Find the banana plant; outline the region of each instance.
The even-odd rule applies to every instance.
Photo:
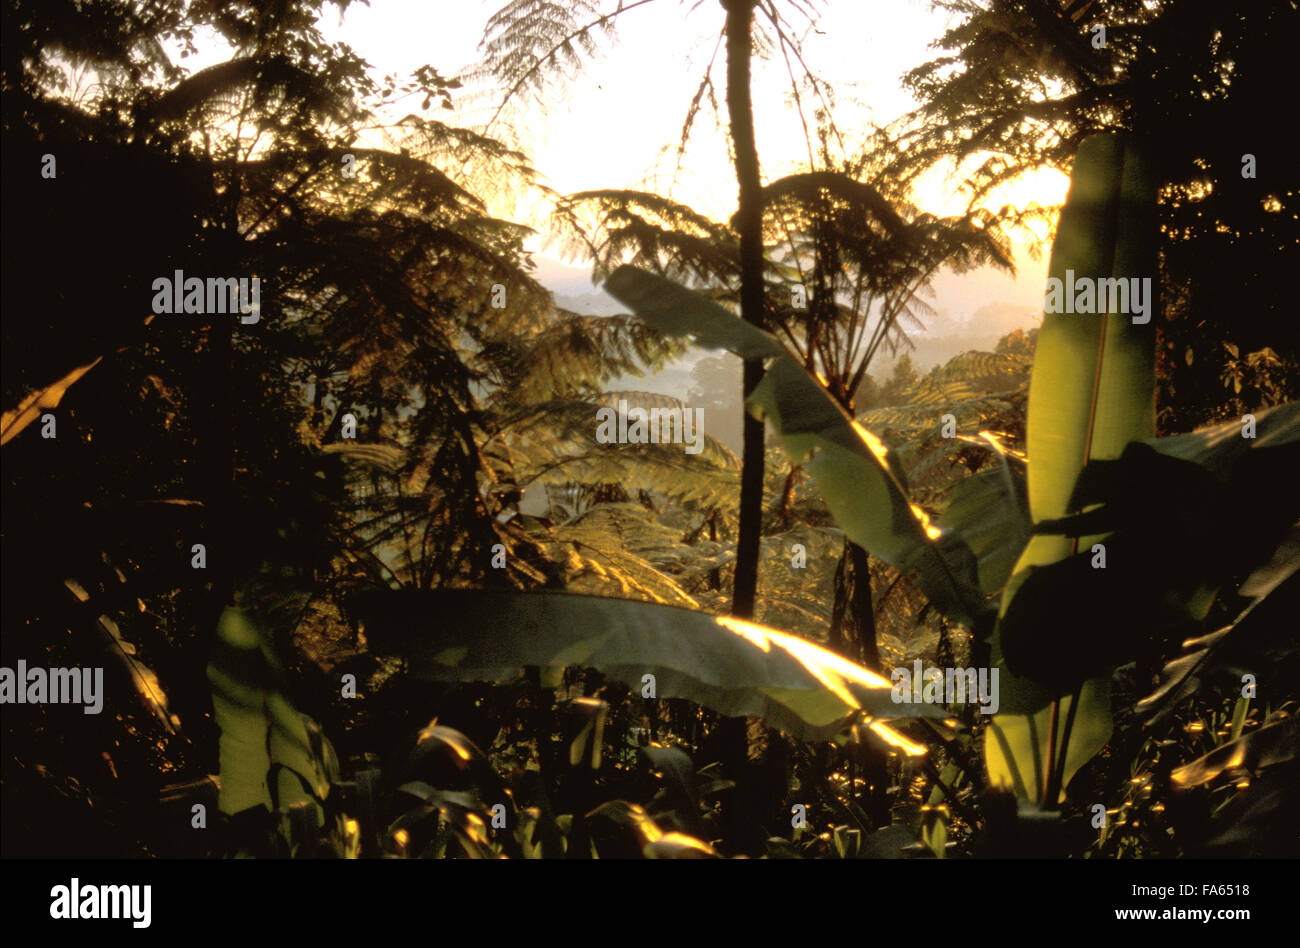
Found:
[[[661,331],[671,335],[691,335],[700,346],[727,349],[747,360],[762,360],[767,371],[747,401],[748,410],[771,424],[792,460],[805,463],[837,522],[851,540],[904,573],[912,573],[932,603],[946,614],[974,625],[991,617],[990,608],[979,588],[976,559],[970,549],[956,534],[933,523],[927,513],[909,500],[906,477],[898,458],[882,441],[850,417],[829,395],[824,386],[791,357],[775,337],[740,320],[717,303],[654,274],[626,265],[611,274],[604,288]]]
[[[611,273],[605,288],[659,330],[764,362],[766,374],[747,402],[748,409],[771,424],[796,463],[805,460],[832,514],[851,539],[905,573],[911,573],[937,609],[992,636],[992,662],[1002,670],[1001,712],[990,723],[983,751],[991,785],[1015,791],[1023,811],[1055,812],[1073,775],[1104,746],[1111,734],[1110,675],[1142,629],[1130,617],[1114,630],[1073,626],[1070,613],[1120,588],[1151,601],[1181,599],[1180,613],[1191,621],[1205,616],[1217,577],[1207,575],[1189,588],[1141,582],[1146,570],[1137,555],[1170,550],[1171,540],[1129,517],[1124,481],[1140,468],[1188,484],[1212,478],[1222,487],[1225,471],[1187,438],[1154,439],[1154,344],[1157,274],[1155,179],[1135,140],[1098,134],[1082,141],[1052,252],[1050,275],[1073,295],[1075,275],[1108,290],[1107,300],[1045,313],[1031,376],[1027,425],[1028,501],[1033,533],[1014,522],[996,539],[989,536],[988,517],[1005,517],[1019,506],[1011,503],[971,503],[936,524],[910,500],[898,459],[871,433],[840,411],[822,385],[793,361],[777,340],[704,298],[651,273],[625,266]],[[1296,416],[1289,407],[1258,415],[1259,436],[1234,448],[1261,456],[1262,482],[1285,467],[1290,455],[1254,450],[1266,446],[1290,449],[1300,437]],[[1288,503],[1257,512],[1262,523],[1251,555],[1264,558],[1288,521]],[[1080,557],[1105,563],[1104,542],[1122,522],[1124,561],[1081,572]],[[1098,654],[1072,669],[1061,656]],[[1194,518],[1204,512],[1193,502],[1179,511]],[[997,603],[984,598],[984,591],[1001,593]],[[1224,562],[1217,578],[1234,575]]]
[[[955,508],[936,520],[912,500],[898,457],[835,402],[821,382],[803,369],[774,337],[694,292],[646,271],[624,266],[610,275],[605,288],[659,330],[763,363],[764,375],[746,403],[752,413],[770,423],[795,463],[805,464],[846,536],[915,580],[937,609],[991,639],[993,663],[1002,670],[1001,707],[986,731],[983,756],[991,784],[1015,791],[1025,815],[1053,817],[1073,776],[1111,737],[1110,678],[1150,616],[1198,621],[1218,584],[1265,559],[1293,517],[1282,477],[1300,439],[1300,413],[1293,405],[1258,413],[1248,442],[1224,432],[1154,439],[1152,298],[1142,320],[1113,303],[1097,314],[1046,314],[1031,375],[1027,432],[1029,525],[1021,525],[1023,503],[991,477],[954,494]],[[373,651],[402,658],[416,677],[445,681],[502,681],[533,665],[552,681],[565,666],[592,666],[640,691],[650,682],[657,697],[684,697],[725,714],[758,716],[806,741],[839,737],[859,723],[907,754],[924,753],[890,719],[949,715],[937,707],[894,704],[887,680],[803,639],[749,623],[668,606],[546,592],[385,590],[357,596],[350,605]],[[1109,135],[1084,141],[1052,255],[1054,279],[1155,280],[1153,180],[1135,145]],[[290,753],[312,743],[291,718],[277,713],[274,687],[241,697],[213,664],[228,707],[217,707],[223,747],[223,809],[277,805],[267,784],[266,736]],[[1241,547],[1240,557],[1213,558],[1208,567],[1143,583],[1149,560],[1167,556],[1179,563],[1208,543]],[[1234,531],[1229,519],[1205,516],[1244,486],[1260,497],[1247,532]],[[275,788],[317,804],[328,778],[317,773],[313,753],[291,769],[301,778]],[[224,783],[227,740],[260,733],[244,750],[257,764],[239,783]],[[261,646],[229,616],[219,636],[224,645],[250,655]],[[1180,519],[1206,519],[1208,533],[1181,533],[1171,527]],[[1144,604],[1133,616],[1116,611],[1116,590]],[[942,829],[931,826],[929,843],[943,849]],[[990,520],[1010,521],[1004,535],[990,529]]]
[[[667,605],[545,591],[449,589],[364,592],[353,597],[348,608],[359,619],[371,652],[404,659],[409,675],[422,680],[502,683],[513,679],[524,666],[539,668],[546,682],[558,683],[563,670],[571,665],[593,668],[650,698],[686,698],[727,716],[760,716],[773,726],[804,740],[832,740],[863,726],[881,740],[908,755],[923,754],[924,748],[891,725],[891,719],[951,717],[937,706],[895,702],[889,680],[803,638],[746,621]]]
[[[227,607],[218,620],[214,650],[206,672],[212,689],[215,722],[219,729],[219,810],[231,823],[233,847],[243,852],[258,852],[269,842],[283,854],[317,854],[326,844],[341,856],[355,856],[358,842],[351,822],[342,815],[330,793],[339,778],[339,760],[317,722],[298,711],[284,691],[283,670],[256,619],[243,609]]]
[[[1029,509],[1035,523],[1067,516],[1078,477],[1088,462],[1118,458],[1129,443],[1154,437],[1154,303],[1148,290],[1146,321],[1119,310],[1113,292],[1104,313],[1045,312],[1031,376],[1026,434]],[[1112,731],[1109,694],[1110,669],[1103,668],[1065,694],[1005,669],[1006,621],[1023,583],[1038,569],[1063,560],[1105,539],[1101,536],[1071,537],[1036,533],[1017,562],[1002,597],[999,624],[993,640],[993,663],[1003,666],[1003,713],[994,716],[985,744],[985,760],[992,785],[1012,787],[1021,800],[1054,810],[1071,776],[1107,742]],[[1101,287],[1104,280],[1139,281],[1148,288],[1158,285],[1155,218],[1156,184],[1138,146],[1114,135],[1096,135],[1081,143],[1052,251],[1048,277],[1070,290],[1075,274]],[[1052,615],[1034,611],[1019,626],[1027,637],[1053,638]],[[1112,571],[1129,566],[1110,564]]]

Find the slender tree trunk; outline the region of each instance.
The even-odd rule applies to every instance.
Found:
[[[741,279],[741,316],[747,323],[761,325],[764,300],[762,277],[761,185],[750,91],[750,64],[753,15],[757,0],[719,0],[726,11],[727,99],[739,192],[737,217],[740,245]],[[739,520],[732,614],[748,620],[754,616],[760,548],[764,462],[764,424],[747,414],[744,419]],[[725,718],[718,727],[724,766],[738,783],[724,812],[726,842],[731,852],[761,852],[770,801],[765,800],[763,774],[749,763],[749,723],[746,719]],[[743,393],[747,399],[764,375],[760,361],[745,361],[743,369]]]
[[[803,472],[802,465],[794,464],[785,480],[778,508],[778,513],[780,518],[782,530],[790,530],[793,520],[793,508],[795,488],[803,478]]]
[[[228,317],[212,318],[209,331],[211,383],[206,432],[210,437],[200,440],[200,452],[208,452],[203,477],[209,479],[205,497],[205,544],[215,612],[212,629],[226,606],[234,604],[238,581],[248,575],[248,551],[236,548],[239,541],[236,485],[237,459],[235,392],[234,320]],[[225,202],[225,230],[216,257],[223,263],[223,272],[236,272],[240,246],[238,211],[242,192],[242,180],[235,174]]]
[[[828,644],[831,649],[880,674],[885,674],[877,643],[870,580],[869,554],[861,547],[847,540],[835,577],[835,597]],[[866,785],[863,802],[864,808],[877,827],[887,826],[891,819],[891,805],[887,791],[889,783],[887,750],[870,744],[847,747],[851,775],[854,759],[862,763],[862,777]]]
[[[761,186],[750,90],[751,33],[755,0],[721,0],[726,12],[727,98],[739,191],[737,218],[740,242],[741,274],[741,316],[747,323],[761,325],[764,300],[762,276]],[[760,544],[764,458],[764,424],[746,413],[743,433],[742,466],[737,555],[732,613],[740,618],[752,618],[754,612]],[[743,391],[747,398],[763,375],[761,363],[749,360],[744,364]]]
[[[878,650],[871,591],[869,558],[866,550],[846,539],[834,582],[835,598],[829,636],[830,648],[871,670],[883,674],[882,664]]]
[[[708,518],[707,523],[710,541],[716,543],[718,536],[717,526],[718,514],[718,508],[714,507],[710,512]],[[720,573],[721,569],[715,568],[708,572],[708,588],[715,591],[722,589],[722,582]]]

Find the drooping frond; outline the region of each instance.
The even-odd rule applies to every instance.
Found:
[[[650,192],[630,190],[599,190],[570,194],[558,202],[552,217],[565,251],[592,259],[594,277],[601,280],[623,263],[648,268],[688,285],[730,285],[739,281],[738,239],[733,229],[710,219],[686,205]]]
[[[505,341],[480,352],[476,361],[491,366],[491,374],[501,387],[493,399],[508,399],[515,404],[536,404],[598,392],[604,384],[619,376],[657,371],[669,360],[687,352],[687,342],[674,337],[667,337],[640,321],[628,316],[583,316],[557,308],[555,322],[519,341]]]
[[[553,559],[564,564],[566,589],[698,608],[698,602],[684,590],[674,577],[658,568],[655,559],[663,560],[663,551],[677,546],[681,554],[692,550],[652,512],[640,504],[610,503],[597,505],[571,522],[555,526],[546,534],[534,534],[540,544],[547,548]]]
[[[731,450],[703,430],[708,422],[697,414],[687,426],[686,406],[673,398],[653,393],[609,392],[584,400],[555,401],[524,410],[512,419],[507,419],[485,450],[515,471],[520,487],[533,483],[559,485],[576,483],[596,485],[615,484],[625,491],[643,491],[677,499],[708,504],[733,503],[740,463]],[[660,442],[617,441],[635,420],[637,411],[645,412],[644,436]],[[627,410],[620,421],[619,403]]]
[[[350,98],[338,95],[338,91],[322,85],[310,71],[296,64],[287,55],[267,58],[235,58],[204,69],[183,80],[149,106],[142,117],[151,122],[178,120],[204,104],[243,90],[251,92],[253,108],[264,109],[291,102],[294,109],[305,110],[342,122],[357,117],[357,111]]]

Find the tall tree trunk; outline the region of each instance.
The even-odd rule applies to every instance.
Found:
[[[747,323],[761,325],[764,300],[762,274],[761,185],[750,91],[751,35],[755,0],[720,0],[726,10],[727,80],[727,99],[739,189],[737,218],[740,243],[741,273],[741,316]],[[764,459],[764,424],[746,413],[744,427],[737,555],[732,613],[740,618],[753,618],[760,545]],[[744,363],[743,390],[747,398],[762,378],[762,365],[757,360]]]
[[[755,0],[719,0],[726,11],[727,99],[739,191],[737,215],[741,269],[741,316],[748,324],[761,325],[764,300],[762,277],[761,184],[754,129],[750,84],[751,37]],[[734,852],[761,853],[771,801],[765,801],[763,774],[749,763],[749,722],[742,718],[723,718],[718,731],[724,766],[738,783],[724,812],[727,847]],[[764,424],[747,414],[744,419],[739,520],[732,614],[748,620],[754,616],[760,549],[764,463]],[[762,378],[763,370],[759,361],[745,361],[743,369],[743,393],[747,399]]]
[[[785,480],[778,506],[778,512],[782,530],[788,530],[792,527],[794,497],[795,489],[799,482],[803,480],[803,469],[801,464],[794,464]]]
[[[834,591],[835,595],[828,643],[833,650],[874,671],[883,674],[882,664],[878,650],[870,582],[870,566],[867,551],[847,539],[835,576]]]
[[[240,580],[249,576],[249,550],[236,548],[239,542],[236,479],[238,467],[236,437],[234,319],[212,317],[208,332],[210,384],[205,431],[209,437],[200,439],[199,456],[206,454],[202,477],[208,482],[204,491],[206,567],[212,584],[212,607],[215,612],[210,629],[214,629],[225,607],[234,604]],[[242,194],[242,179],[236,173],[225,196],[225,228],[216,239],[216,272],[237,273],[240,266],[239,208]]]
[[[707,521],[710,541],[716,543],[718,536],[717,524],[719,511],[717,507],[713,507],[710,512]],[[721,569],[715,568],[708,572],[708,588],[715,591],[722,590]]]

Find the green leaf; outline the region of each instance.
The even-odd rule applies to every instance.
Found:
[[[660,859],[720,858],[720,854],[704,841],[680,832],[667,832],[666,834],[643,845],[643,853],[647,859]]]
[[[1229,740],[1234,742],[1241,737],[1250,704],[1250,698],[1241,697],[1235,702],[1229,735]]]
[[[504,682],[516,677],[521,667],[532,666],[557,674],[566,666],[591,666],[639,691],[645,674],[654,674],[657,698],[686,698],[726,715],[763,717],[773,726],[805,740],[828,740],[840,731],[846,718],[863,711],[875,718],[947,717],[942,708],[893,702],[890,681],[802,638],[743,621],[666,606],[606,598],[553,593],[463,590],[385,591],[359,594],[353,604],[373,652],[404,658],[412,675],[431,680]],[[870,725],[879,737],[915,754],[923,750],[877,720]]]
[[[164,730],[173,735],[177,733],[179,719],[171,713],[167,696],[155,672],[136,657],[136,647],[124,638],[116,621],[102,612],[93,619],[92,626],[104,646],[104,651],[120,669],[133,688],[142,705],[148,709]],[[86,605],[91,599],[84,587],[74,579],[64,579],[64,586],[80,604]],[[97,611],[90,606],[85,606],[87,619]]]
[[[1258,596],[1228,625],[1211,633],[1183,641],[1184,653],[1167,664],[1161,673],[1162,683],[1158,689],[1137,703],[1134,710],[1141,714],[1152,712],[1148,727],[1169,712],[1173,706],[1198,690],[1204,681],[1221,671],[1240,682],[1242,674],[1252,674],[1261,693],[1285,687],[1300,667],[1300,648],[1294,634],[1295,616],[1300,608],[1300,577],[1296,571],[1300,561],[1300,529],[1293,532],[1272,562],[1254,574]],[[1243,592],[1251,585],[1249,580],[1240,587]]]
[[[1047,313],[1038,336],[1031,378],[1026,436],[1030,467],[1028,481],[1030,508],[1035,521],[1065,516],[1079,471],[1089,459],[1118,457],[1128,442],[1154,436],[1154,336],[1157,319],[1154,313],[1149,322],[1137,325],[1129,314],[1117,313],[1102,315]],[[1050,277],[1064,280],[1069,269],[1079,278],[1148,278],[1158,287],[1155,224],[1155,183],[1136,149],[1113,135],[1096,135],[1083,140],[1076,158],[1069,195],[1061,216],[1051,258]]]
[[[1254,437],[1248,438],[1243,435],[1244,425],[1238,419],[1198,429],[1192,432],[1168,437],[1148,439],[1147,443],[1158,452],[1167,456],[1194,462],[1222,480],[1226,480],[1233,467],[1247,451],[1300,444],[1300,402],[1291,402],[1253,412],[1255,423]]]
[[[960,621],[972,622],[987,609],[978,587],[975,558],[958,536],[944,535],[923,510],[910,503],[901,466],[880,440],[852,420],[817,381],[787,355],[775,338],[748,324],[711,301],[668,280],[627,265],[616,270],[606,282],[606,290],[633,309],[641,317],[668,334],[692,334],[700,345],[727,349],[744,358],[769,360],[768,370],[747,402],[751,411],[771,424],[794,463],[805,463],[837,523],[851,540],[906,574],[913,574],[935,608]]]
[[[1004,459],[1000,469],[986,470],[963,479],[953,488],[948,505],[938,520],[940,528],[950,528],[968,543],[977,561],[980,587],[987,594],[1003,588],[1031,535],[1023,479],[1010,474]]]
[[[1197,634],[1210,594],[1269,560],[1300,515],[1300,497],[1294,489],[1294,472],[1300,462],[1300,445],[1281,444],[1274,438],[1267,444],[1237,455],[1222,480],[1196,462],[1156,451],[1150,442],[1131,442],[1118,461],[1091,461],[1078,479],[1071,506],[1085,512],[1038,525],[1037,531],[1071,537],[1105,533],[1106,568],[1098,568],[1087,550],[1045,566],[1031,567],[998,626],[1002,651],[1009,670],[1064,693],[1072,690],[1085,679],[1132,660],[1149,636]],[[1053,639],[1040,634],[1044,616],[1053,616]],[[1283,556],[1271,574],[1281,579],[1287,559]],[[1058,615],[1059,602],[1072,602],[1069,611]]]
[[[215,648],[206,672],[212,688],[215,721],[220,731],[219,746],[220,780],[219,809],[230,816],[259,805],[270,811],[287,811],[293,804],[323,799],[328,793],[330,776],[324,754],[314,751],[309,718],[298,712],[280,689],[280,670],[262,635],[247,614],[233,606],[225,608],[218,623]]]
[[[1046,792],[1046,753],[1055,713],[1058,742],[1075,700],[1072,695],[1032,713],[998,713],[989,723],[984,746],[990,786],[1010,788],[1022,799],[1041,800]],[[1068,741],[1062,786],[1107,743],[1111,735],[1112,721],[1110,710],[1110,675],[1091,679],[1083,684]],[[1008,689],[1003,685],[1003,703],[1009,702]],[[1060,754],[1055,757],[1060,772]],[[1002,679],[1012,677],[1003,672]]]
[[[1225,772],[1239,770],[1253,773],[1263,768],[1294,759],[1300,748],[1300,718],[1288,717],[1221,745],[1206,755],[1173,771],[1170,780],[1175,787],[1183,789],[1199,786],[1209,782]]]
[[[697,775],[690,757],[684,752],[678,749],[651,744],[640,748],[640,752],[662,776],[667,792],[667,803],[674,811],[681,825],[694,836],[703,836],[705,831],[700,822],[700,801],[696,785]]]
[[[621,266],[605,282],[605,290],[630,308],[636,315],[668,335],[691,336],[701,347],[726,349],[747,360],[786,357],[786,350],[774,337],[742,320],[713,301],[672,281],[632,266]]]
[[[604,727],[609,708],[607,703],[597,698],[583,697],[570,702],[569,706],[582,722],[579,733],[570,744],[570,766],[578,766],[584,757],[586,746],[589,738],[592,746],[591,765],[593,770],[599,770],[602,756]]]
[[[1027,437],[1029,507],[1035,522],[1062,518],[1071,512],[1071,501],[1079,474],[1089,460],[1118,458],[1129,442],[1154,436],[1154,335],[1159,310],[1148,296],[1150,321],[1139,325],[1130,314],[1046,314],[1038,336],[1030,385]],[[1138,149],[1115,135],[1095,135],[1083,140],[1076,158],[1071,185],[1052,250],[1050,277],[1065,282],[1069,269],[1079,278],[1150,278],[1153,292],[1159,283],[1155,221],[1156,183]],[[1004,667],[1001,682],[1003,713],[995,716],[985,743],[986,762],[993,785],[1011,786],[1022,799],[1045,802],[1049,784],[1063,789],[1078,768],[1104,745],[1110,734],[1109,675],[1088,680],[1069,698],[1006,671],[999,627],[993,641],[993,661]],[[1002,600],[1003,616],[1032,568],[1050,565],[1092,545],[1096,537],[1033,536],[1013,571]],[[1055,634],[1051,613],[1026,618],[1037,636]],[[1070,609],[1070,603],[1056,601],[1051,609]]]
[[[935,857],[941,859],[945,857],[947,840],[947,830],[946,825],[942,818],[936,818],[922,829],[922,843],[928,847]]]

